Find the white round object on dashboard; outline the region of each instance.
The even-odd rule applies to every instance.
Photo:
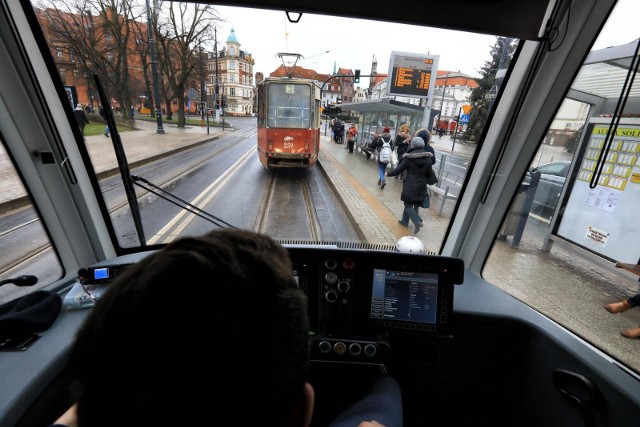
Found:
[[[425,249],[424,245],[421,240],[414,236],[404,236],[399,239],[396,245],[399,252],[410,253],[424,253]]]

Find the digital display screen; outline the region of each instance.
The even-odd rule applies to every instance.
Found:
[[[408,272],[380,269],[374,269],[370,317],[374,319],[410,322],[425,324],[436,324],[438,313],[438,274],[430,273]]]
[[[416,94],[427,96],[431,80],[431,73],[426,71],[419,70],[406,67],[394,67],[392,74],[392,84],[395,93]]]
[[[428,98],[430,97],[430,91],[435,84],[437,69],[438,55],[426,55],[397,52],[392,52],[390,63],[389,72],[390,77],[389,84],[389,95],[395,95]]]
[[[95,268],[94,271],[94,280],[99,280],[108,279],[109,277],[109,269],[107,268]]]

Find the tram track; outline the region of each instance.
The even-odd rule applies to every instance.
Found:
[[[258,232],[268,234],[277,238],[282,229],[287,231],[284,235],[298,234],[299,240],[322,241],[322,233],[314,202],[308,177],[308,171],[303,170],[278,169],[273,171],[258,212],[254,229]],[[274,210],[271,206],[290,206],[293,210],[282,209]],[[301,205],[298,200],[304,200]],[[296,230],[291,230],[292,226]]]
[[[202,148],[185,152],[188,157],[198,159],[182,166],[179,170],[165,177],[155,184],[161,187],[166,187],[183,177],[214,157],[225,152],[230,149],[234,148],[235,143],[238,140],[249,137],[256,133],[254,129],[248,131],[233,135],[234,139],[227,145],[216,150],[209,150]],[[44,252],[51,248],[50,242],[44,242],[31,249],[14,259],[2,263],[0,270],[0,276],[23,264],[39,256]],[[0,238],[5,238],[13,233],[18,232],[28,226],[40,223],[40,218],[34,218],[0,233]],[[161,162],[157,162],[152,166],[145,166],[144,171],[140,176],[146,177],[157,174],[160,172],[166,172],[166,165]],[[123,194],[122,200],[107,208],[110,215],[128,206],[128,202]],[[103,191],[103,196],[110,192],[119,189],[122,191],[123,185],[121,182]],[[148,190],[142,189],[137,193],[138,202],[151,193]],[[203,152],[208,154],[203,156]]]
[[[171,185],[174,181],[178,180],[208,161],[212,158],[233,148],[235,143],[231,143],[217,150],[209,150],[206,148],[193,149],[185,152],[186,156],[195,158],[197,160],[182,167],[178,172],[163,178],[161,181],[153,183],[161,187],[165,187]],[[143,173],[139,174],[141,177],[146,178],[165,171],[167,165],[161,164],[146,167]],[[122,200],[108,209],[110,214],[128,205],[128,202],[124,196]],[[103,196],[109,192],[118,189],[122,191],[123,185],[120,181],[118,184],[104,191]],[[238,135],[233,135],[238,139],[245,138],[255,134],[254,130]],[[151,193],[147,190],[139,188],[140,192],[137,196],[138,201],[139,200]],[[202,156],[203,152],[207,155]]]

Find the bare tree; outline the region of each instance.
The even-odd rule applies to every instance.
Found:
[[[155,118],[155,111],[154,107],[155,103],[153,96],[151,77],[151,61],[147,26],[141,22],[134,22],[133,29],[133,34],[135,38],[135,50],[139,58],[141,67],[143,71],[142,76],[143,80],[142,83],[143,89],[138,93],[143,93],[147,97],[151,112],[151,116]]]
[[[54,38],[49,43],[57,43],[64,52],[72,57],[78,69],[86,75],[96,74],[105,90],[107,96],[117,101],[125,118],[132,118],[132,104],[141,86],[136,82],[140,80],[130,74],[135,65],[131,64],[129,59],[135,48],[134,22],[139,16],[134,0],[101,0],[97,1],[81,0],[58,0],[42,4],[42,15],[47,22],[42,24],[47,26]],[[141,66],[139,71],[136,75],[145,74]],[[87,79],[93,84],[92,79]]]
[[[157,34],[159,57],[159,62],[162,67],[165,81],[177,99],[178,127],[185,127],[185,94],[187,83],[198,70],[200,55],[200,44],[213,40],[213,23],[220,20],[213,6],[207,5],[177,2],[169,2],[167,13],[162,15],[164,19],[158,23]],[[170,110],[170,100],[166,109]]]

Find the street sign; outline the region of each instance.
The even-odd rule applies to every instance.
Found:
[[[467,114],[462,114],[460,118],[460,122],[461,124],[465,124],[469,122],[469,115]]]
[[[197,99],[198,95],[198,91],[194,88],[193,87],[188,90],[188,97],[193,100]]]

